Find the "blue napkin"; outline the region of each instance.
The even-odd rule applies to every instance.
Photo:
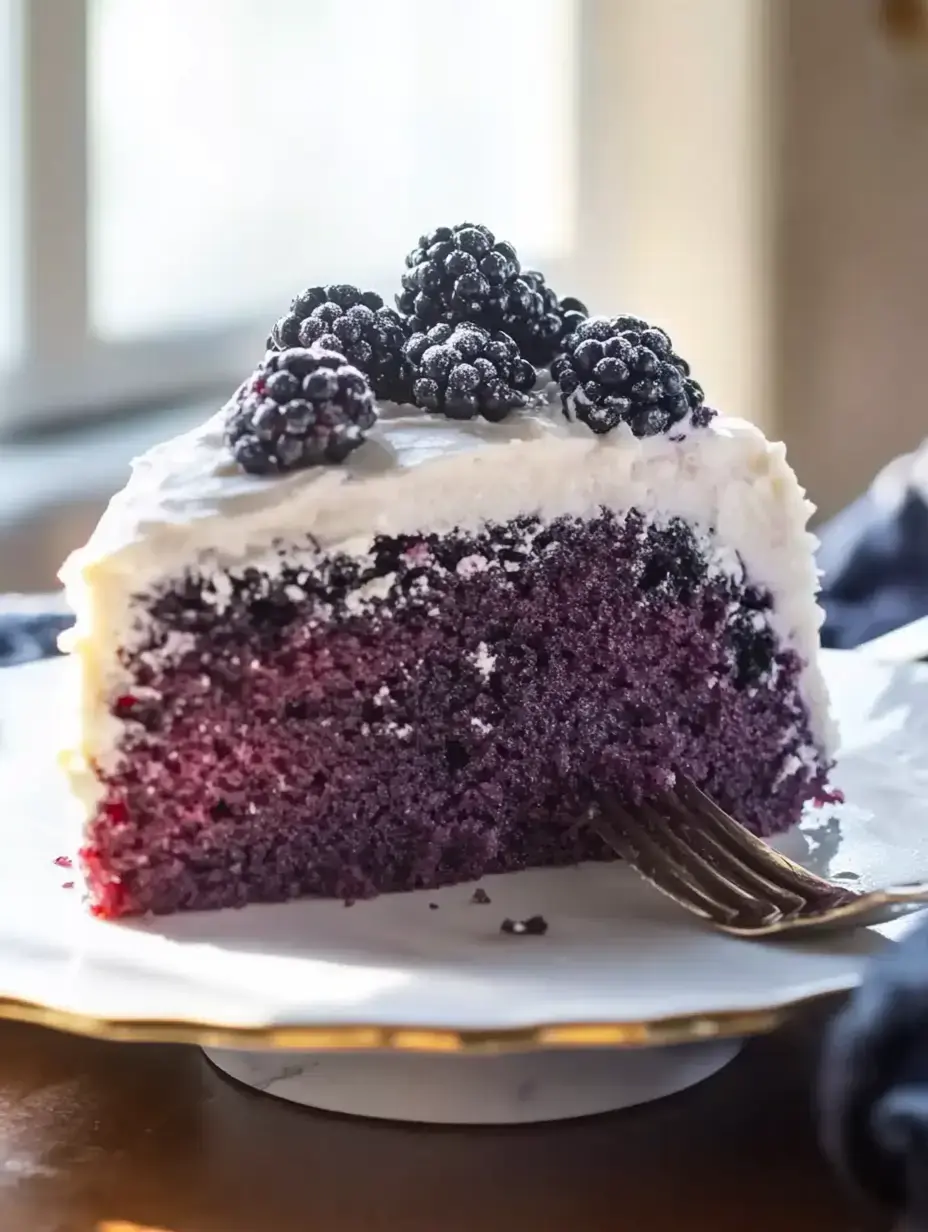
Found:
[[[827,1038],[821,1073],[820,1098],[822,1137],[829,1156],[848,1181],[880,1205],[907,1216],[913,1229],[928,1229],[928,928],[926,924],[878,960]],[[818,531],[821,541],[818,562],[823,574],[822,600],[826,615],[822,638],[827,647],[850,648],[928,615],[928,442],[919,449],[888,464],[867,492]]]
[[[895,460],[881,472],[867,492],[818,531],[821,541],[817,562],[823,573],[822,601],[826,616],[822,634],[823,645],[838,648],[851,648],[928,615],[928,441],[918,451]]]
[[[4,612],[0,611],[0,668],[19,664],[57,654],[56,638],[73,623],[73,617],[67,614]]]
[[[827,1039],[821,1072],[820,1095],[822,1137],[827,1152],[841,1173],[857,1190],[898,1215],[905,1215],[912,1229],[928,1229],[928,925],[921,925],[911,936],[877,959],[860,988],[837,1019]]]

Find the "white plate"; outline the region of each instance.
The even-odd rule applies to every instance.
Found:
[[[66,663],[54,661],[0,673],[0,1014],[118,1038],[173,1039],[232,1047],[464,1049],[564,1045],[649,1045],[763,1031],[801,1002],[856,985],[865,959],[887,942],[873,931],[793,942],[748,942],[727,938],[699,925],[620,866],[600,865],[486,878],[490,905],[472,904],[473,885],[384,898],[347,908],[338,902],[311,901],[115,924],[89,918],[77,889],[62,886],[76,876],[53,862],[73,848],[74,813],[52,765],[65,695]],[[851,875],[859,886],[928,877],[928,668],[879,665],[852,654],[830,654],[825,662],[844,736],[844,751],[834,781],[846,791],[849,805],[815,812],[784,847],[827,875]],[[550,925],[544,938],[501,935],[500,921],[541,913]]]

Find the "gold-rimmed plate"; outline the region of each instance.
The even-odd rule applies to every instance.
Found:
[[[473,902],[473,884],[353,905],[311,901],[115,924],[90,919],[81,901],[77,874],[55,862],[74,848],[75,816],[53,764],[65,702],[67,663],[57,661],[4,671],[0,681],[0,1015],[115,1039],[185,1041],[213,1047],[457,1051],[604,1046],[648,1046],[762,1032],[776,1025],[802,1003],[856,986],[866,960],[887,941],[872,930],[807,941],[749,942],[728,938],[704,928],[614,864],[485,878],[481,884],[490,902]],[[928,668],[878,664],[856,654],[829,654],[825,660],[845,745],[835,780],[847,793],[848,805],[814,811],[783,848],[819,871],[862,887],[928,876]],[[544,937],[503,934],[500,922],[541,914],[549,925]]]

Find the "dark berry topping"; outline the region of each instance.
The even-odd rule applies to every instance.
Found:
[[[363,442],[364,434],[376,421],[374,398],[368,379],[339,352],[316,345],[309,349],[298,347],[269,352],[252,377],[241,386],[226,408],[225,437],[238,465],[250,474],[274,474],[326,463],[339,463]]]
[[[499,322],[499,327],[512,336],[527,359],[538,367],[547,367],[562,348],[563,339],[574,331],[588,315],[587,309],[579,300],[571,298],[559,300],[556,294],[546,283],[543,275],[536,271],[525,271],[512,282]]]
[[[511,409],[526,405],[526,395],[535,384],[535,370],[522,356],[511,336],[499,331],[491,332],[469,322],[455,326],[441,322],[425,332],[414,333],[406,346],[406,356],[413,372],[413,396],[415,403],[429,411],[442,413],[453,419],[471,419],[478,415],[495,422],[504,419]]]
[[[520,272],[519,260],[511,244],[497,241],[492,231],[480,224],[463,223],[453,227],[442,227],[420,237],[418,245],[406,257],[406,269],[402,277],[402,291],[395,299],[400,312],[410,318],[412,332],[421,332],[440,322],[471,322],[491,328],[498,325],[506,309],[511,289]]]
[[[405,321],[395,310],[386,306],[378,294],[345,284],[307,288],[293,299],[289,313],[277,321],[268,340],[268,349],[281,350],[294,347],[309,347],[315,344],[344,355],[348,361],[367,376],[376,396],[381,399],[402,402],[408,401],[410,396],[408,373],[403,356],[407,333]]]
[[[704,405],[704,394],[698,383],[689,376],[689,365],[675,353],[667,333],[637,317],[621,316],[612,318],[596,317],[578,321],[573,331],[563,339],[563,352],[552,362],[551,371],[560,388],[565,415],[577,418],[599,435],[625,423],[638,438],[663,433],[686,421],[697,427],[707,426],[716,413]]]

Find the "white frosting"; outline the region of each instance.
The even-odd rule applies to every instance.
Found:
[[[131,629],[130,596],[188,569],[235,571],[311,534],[321,552],[367,553],[373,535],[479,529],[481,524],[533,513],[545,521],[561,515],[591,516],[602,506],[623,514],[634,507],[655,520],[684,517],[710,547],[715,567],[750,580],[773,595],[772,626],[783,644],[795,649],[805,663],[801,684],[819,749],[834,747],[826,693],[816,661],[821,612],[816,602],[815,539],[805,530],[812,508],[786,460],[784,445],[768,442],[754,425],[723,417],[677,441],[664,436],[637,439],[625,428],[599,437],[548,407],[536,407],[494,426],[482,420],[460,423],[392,406],[365,442],[343,465],[310,469],[271,479],[241,473],[223,442],[221,413],[196,430],[157,447],[135,463],[128,485],[114,497],[88,544],[68,559],[61,573],[79,620],[72,640],[82,665],[82,730],[72,770],[90,794],[85,762],[110,748],[119,733],[105,705],[121,678],[114,652]]]

